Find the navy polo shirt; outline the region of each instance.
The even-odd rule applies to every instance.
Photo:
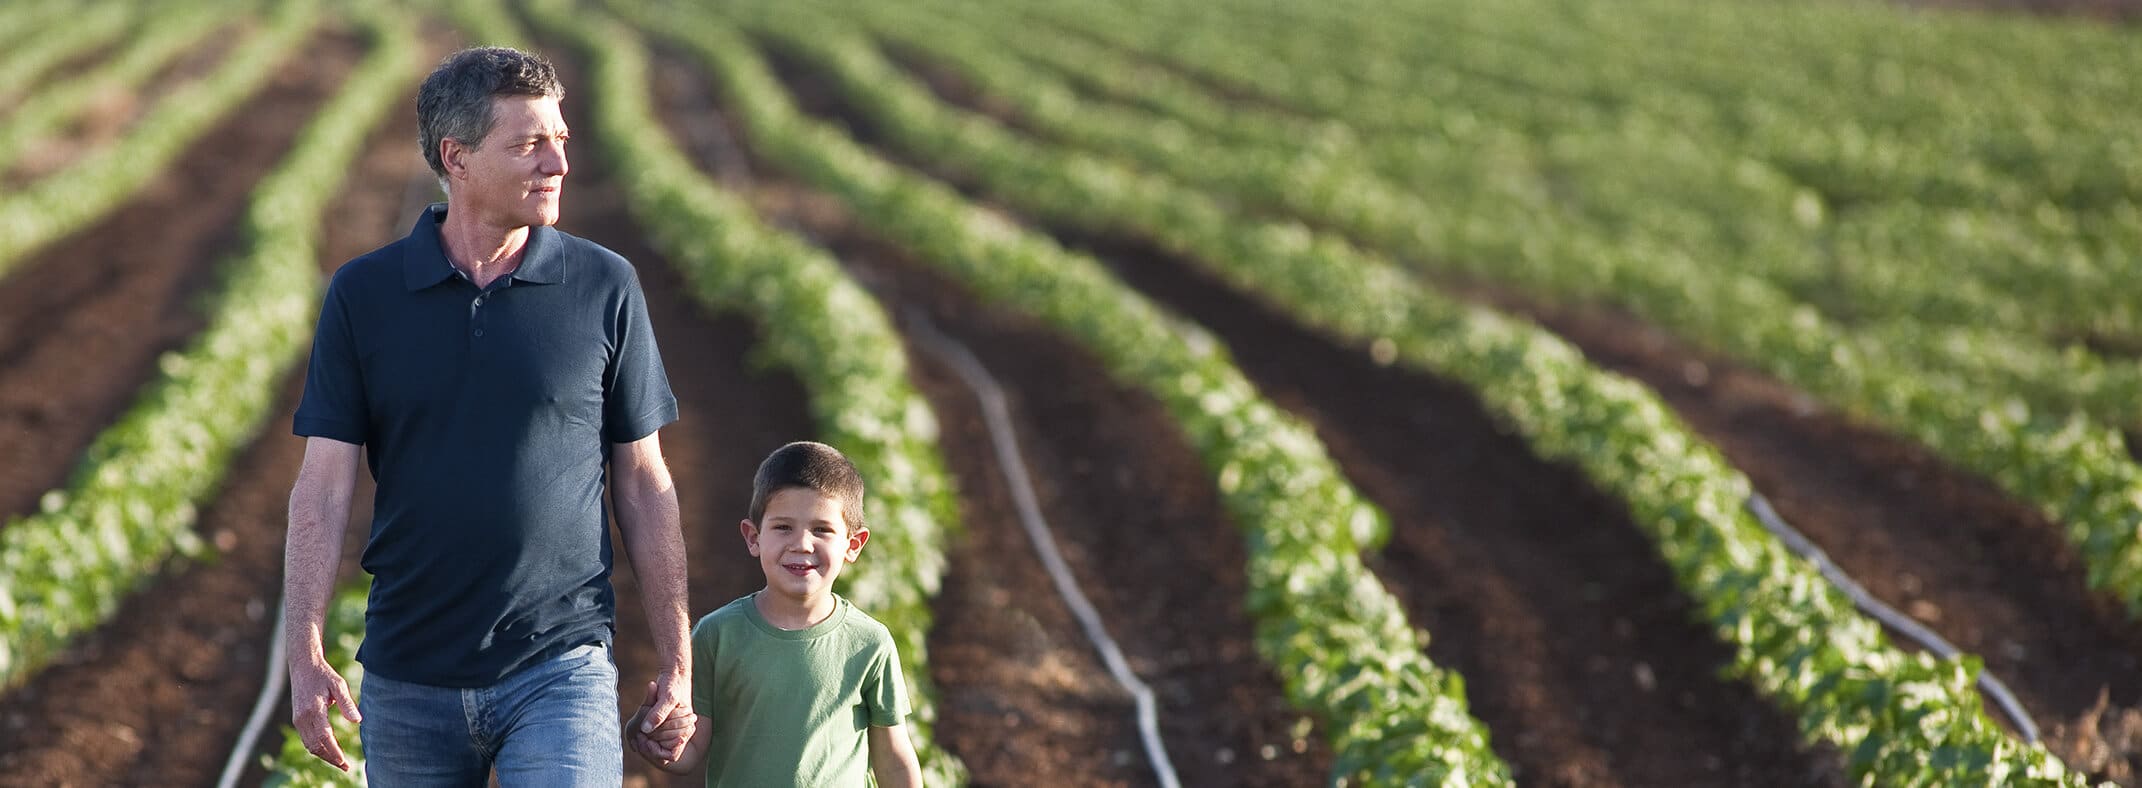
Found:
[[[333,277],[320,314],[304,395],[294,419],[294,433],[365,445],[378,492],[362,567],[373,576],[360,659],[368,671],[393,679],[445,687],[481,687],[579,644],[611,641],[615,613],[604,493],[609,445],[645,438],[677,416],[635,271],[619,254],[549,227],[532,227],[518,270],[480,290],[448,263],[438,232],[447,206],[435,203],[418,220],[408,236],[345,264]]]

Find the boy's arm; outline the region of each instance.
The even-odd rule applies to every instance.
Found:
[[[870,726],[868,736],[871,766],[878,786],[889,788],[921,788],[922,777],[919,761],[903,724],[889,726]]]

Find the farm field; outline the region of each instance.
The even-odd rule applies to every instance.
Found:
[[[735,542],[757,459],[790,439],[825,440],[854,455],[871,485],[872,541],[841,591],[894,630],[919,711],[912,726],[931,784],[1146,786],[1441,785],[2142,785],[2142,153],[2132,4],[1620,2],[948,2],[542,0],[336,6],[311,0],[86,3],[24,0],[0,11],[0,785],[334,785],[288,733],[287,691],[266,685],[265,729],[248,732],[278,638],[285,509],[304,444],[288,433],[326,275],[402,232],[439,190],[412,143],[414,86],[445,53],[476,43],[533,47],[559,65],[574,142],[562,229],[618,250],[637,266],[681,413],[663,439],[683,508],[693,618],[757,588],[756,564]],[[1067,573],[1156,705],[1152,732],[1023,527],[1044,520]],[[349,531],[330,647],[346,663],[362,631],[367,477]],[[617,663],[628,685],[654,670],[635,576],[617,561]],[[701,785],[628,757],[627,785]]]

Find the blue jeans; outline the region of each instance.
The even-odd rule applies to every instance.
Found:
[[[623,762],[615,664],[607,646],[588,644],[519,671],[486,688],[465,689],[429,686],[365,674],[359,688],[360,732],[367,781],[374,786],[484,786],[495,765],[500,786],[620,786]]]

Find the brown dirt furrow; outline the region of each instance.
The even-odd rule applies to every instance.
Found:
[[[260,689],[280,595],[287,496],[303,454],[303,442],[287,432],[304,383],[301,369],[286,378],[276,409],[257,440],[234,459],[221,492],[203,508],[197,530],[218,549],[215,559],[175,565],[124,604],[111,623],[87,635],[51,666],[0,699],[0,784],[46,785],[209,784],[216,779]],[[321,258],[323,274],[401,230],[398,213],[410,180],[421,176],[421,162],[410,168],[407,134],[391,124],[374,133],[346,191],[329,210]],[[339,79],[358,52],[355,41],[340,41],[327,50],[341,67],[320,72],[319,79]],[[370,481],[363,477],[356,523],[368,522]],[[353,573],[363,525],[350,529],[359,540],[345,550],[346,571]],[[292,132],[305,115],[280,116]],[[271,726],[264,740],[280,746],[279,730]],[[270,722],[283,725],[289,718],[286,708]]]
[[[249,100],[110,217],[33,255],[0,281],[0,469],[0,518],[33,511],[39,495],[62,484],[91,439],[131,403],[162,353],[180,346],[206,324],[196,300],[213,283],[216,267],[237,241],[236,229],[251,189],[290,147],[297,132],[362,53],[362,43],[348,34],[317,36],[262,93]]]
[[[1460,285],[1452,289],[1493,306],[1531,316],[1581,347],[1594,362],[1645,382],[1752,479],[1788,520],[1806,532],[1877,596],[1939,631],[1962,649],[1984,656],[1990,669],[2012,686],[2062,758],[2101,777],[2131,783],[2142,766],[2142,632],[2111,601],[2086,590],[2084,568],[2056,525],[1973,475],[1955,470],[1923,448],[1816,408],[1807,396],[1740,365],[1705,354],[1622,312],[1604,309],[1553,309],[1503,289]],[[899,61],[947,102],[988,113],[1030,136],[1044,136],[1005,110],[980,100],[965,80],[912,51],[895,49]]]
[[[1135,287],[1220,334],[1258,385],[1282,405],[1310,420],[1348,476],[1393,519],[1393,540],[1377,566],[1418,626],[1431,633],[1430,657],[1466,675],[1473,712],[1489,724],[1495,747],[1525,781],[1557,785],[1834,784],[1843,778],[1835,751],[1800,749],[1793,722],[1743,684],[1716,678],[1730,652],[1692,619],[1694,610],[1622,505],[1596,492],[1574,469],[1539,461],[1519,439],[1502,433],[1469,392],[1449,382],[1373,365],[1365,356],[1323,340],[1144,242],[1059,231],[1069,244],[1091,250]],[[793,89],[815,96],[811,105],[872,137],[867,121],[843,110],[837,97],[778,55]]]
[[[2086,588],[2086,568],[2057,525],[1974,474],[1957,469],[1920,445],[1818,406],[1810,396],[1742,364],[1704,352],[1618,310],[1554,308],[1502,291],[1474,291],[1475,296],[1536,319],[1581,348],[1593,362],[1646,383],[1748,476],[1787,521],[1818,543],[1836,563],[1877,597],[1936,631],[1962,650],[1982,656],[1989,671],[2009,685],[2061,758],[2102,778],[2134,785],[2142,765],[2142,631],[2115,602]]]
[[[1292,322],[1145,244],[1122,238],[1078,238],[1135,286],[1220,334],[1255,381],[1284,406],[1312,421],[1344,470],[1393,519],[1393,540],[1377,561],[1379,573],[1405,603],[1416,624],[1431,634],[1430,657],[1466,675],[1473,711],[1489,724],[1497,751],[1517,769],[1520,781],[1559,785],[1840,785],[1842,764],[1831,748],[1801,749],[1792,721],[1743,684],[1717,678],[1731,653],[1694,620],[1695,611],[1621,504],[1597,492],[1572,468],[1538,460],[1519,439],[1502,431],[1467,389],[1409,371],[1375,365],[1364,356],[1305,332]]]
[[[1155,692],[1169,756],[1186,785],[1296,785],[1317,783],[1329,769],[1330,755],[1308,721],[1287,706],[1274,674],[1254,653],[1254,626],[1244,610],[1246,550],[1199,460],[1163,408],[1148,395],[1116,385],[1087,353],[1028,320],[979,304],[958,285],[847,227],[832,244],[890,309],[925,311],[937,328],[970,347],[1007,391],[1021,448],[1055,541],[1135,671]],[[1145,759],[1131,734],[1131,703],[1106,675],[1052,587],[1008,506],[1009,495],[972,396],[950,371],[911,343],[911,356],[926,359],[918,376],[945,423],[945,449],[966,497],[1002,503],[968,505],[968,540],[957,548],[933,646],[933,673],[948,694],[944,741],[967,759],[982,784],[1023,784],[1019,774],[1033,774],[1031,743],[1004,740],[1002,727],[1075,726],[1056,711],[1082,701],[1109,737],[1075,750],[1059,737],[1041,751],[1050,784],[1151,784]],[[951,589],[951,583],[992,580],[976,590]],[[1003,723],[979,713],[1006,707]],[[1044,630],[1022,621],[1028,614],[1046,623]],[[1051,648],[1034,654],[1037,635]],[[1078,675],[1065,669],[1066,658],[1075,658]],[[993,610],[975,610],[976,595]]]
[[[894,315],[922,312],[943,331],[970,346],[1008,391],[1024,459],[1035,478],[1040,503],[1067,560],[1141,679],[1153,687],[1160,705],[1161,733],[1182,780],[1189,785],[1291,785],[1321,782],[1331,759],[1313,725],[1287,707],[1276,677],[1255,655],[1252,624],[1245,611],[1244,544],[1218,500],[1209,476],[1162,407],[1148,396],[1113,384],[1096,359],[1033,322],[981,304],[960,286],[861,228],[837,201],[805,189],[762,162],[752,162],[759,179],[742,187],[761,213],[828,246]],[[1109,678],[1042,570],[1018,524],[972,395],[948,369],[911,343],[918,384],[940,415],[945,452],[960,485],[967,534],[955,544],[931,642],[931,672],[942,693],[939,741],[966,761],[979,785],[1150,785],[1153,779],[1137,741],[1131,701]],[[707,101],[714,91],[695,69],[665,57],[655,84],[676,139],[744,139]],[[701,158],[718,162],[719,150],[708,148]]]
[[[256,21],[240,18],[220,27],[162,67],[155,75],[135,89],[113,89],[100,92],[80,113],[54,133],[32,141],[28,149],[0,173],[0,188],[17,188],[63,170],[87,154],[114,143],[170,93],[185,84],[203,78],[231,52],[233,42],[260,31]],[[76,73],[73,69],[54,73]]]

